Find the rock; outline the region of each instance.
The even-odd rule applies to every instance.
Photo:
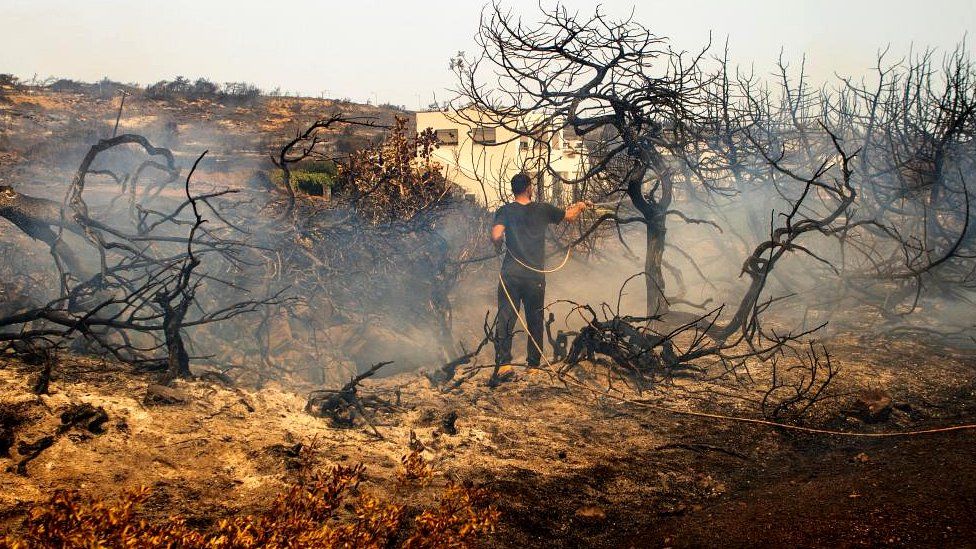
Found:
[[[40,453],[54,444],[55,440],[54,436],[49,435],[41,438],[32,443],[28,443],[21,441],[18,445],[17,452],[22,458],[18,463],[16,467],[16,472],[23,476],[27,476],[27,464],[40,455]]]
[[[870,458],[866,453],[862,452],[853,457],[853,461],[861,463],[865,463],[871,460],[870,459]]]
[[[575,513],[576,518],[588,522],[601,522],[606,519],[606,511],[599,506],[591,504],[587,504],[577,509]]]
[[[854,404],[852,412],[859,418],[867,423],[877,423],[886,421],[889,417],[893,408],[893,401],[890,395],[882,389],[870,389],[860,391]]]
[[[456,426],[456,422],[458,418],[458,415],[456,411],[449,411],[443,418],[441,422],[441,431],[446,434],[451,436],[456,435],[458,431]]]
[[[55,438],[49,435],[50,436],[44,436],[32,443],[29,443],[22,441],[18,444],[17,452],[22,456],[27,456],[38,453],[51,446],[54,442]]]
[[[148,406],[157,405],[170,405],[186,403],[190,398],[184,392],[174,388],[158,384],[152,384],[147,388],[147,392],[144,398],[144,404]]]
[[[208,370],[199,375],[200,380],[214,383],[218,383],[229,387],[234,385],[234,380],[226,374],[222,372],[214,370]]]
[[[95,407],[88,403],[83,403],[71,406],[61,414],[61,425],[58,429],[58,433],[63,433],[74,427],[78,427],[95,434],[100,434],[104,432],[104,425],[109,419],[107,412],[101,407]]]

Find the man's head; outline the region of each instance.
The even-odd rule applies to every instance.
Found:
[[[514,196],[518,197],[527,194],[531,199],[531,190],[532,184],[531,180],[527,174],[522,172],[513,177],[511,181],[511,189]]]

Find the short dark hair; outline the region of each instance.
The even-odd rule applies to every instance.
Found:
[[[531,180],[527,174],[522,172],[513,177],[511,181],[511,187],[513,194],[517,196],[522,194],[532,184]]]

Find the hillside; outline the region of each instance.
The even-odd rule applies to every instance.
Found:
[[[194,157],[207,148],[217,164],[227,170],[267,168],[271,165],[267,160],[275,145],[282,143],[316,119],[338,112],[350,117],[361,117],[374,120],[380,125],[390,125],[395,115],[410,117],[409,113],[395,110],[328,99],[260,96],[242,102],[203,97],[154,99],[138,93],[126,97],[117,133],[139,133],[163,146],[172,147],[178,158]],[[26,178],[38,184],[53,183],[59,175],[76,168],[89,143],[112,135],[122,95],[114,93],[102,94],[86,88],[76,91],[56,91],[44,87],[6,86],[0,90],[0,184],[22,183]],[[376,140],[382,129],[357,126],[346,129],[336,136],[338,150],[346,152],[356,150]]]

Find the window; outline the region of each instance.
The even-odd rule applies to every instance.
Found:
[[[458,142],[458,129],[439,129],[435,131],[435,137],[441,145],[456,145]]]
[[[519,149],[523,151],[527,151],[530,149],[530,145],[529,140],[527,137],[521,137],[519,143]]]
[[[472,130],[472,140],[476,143],[484,145],[496,144],[496,129],[490,127],[478,126]]]

